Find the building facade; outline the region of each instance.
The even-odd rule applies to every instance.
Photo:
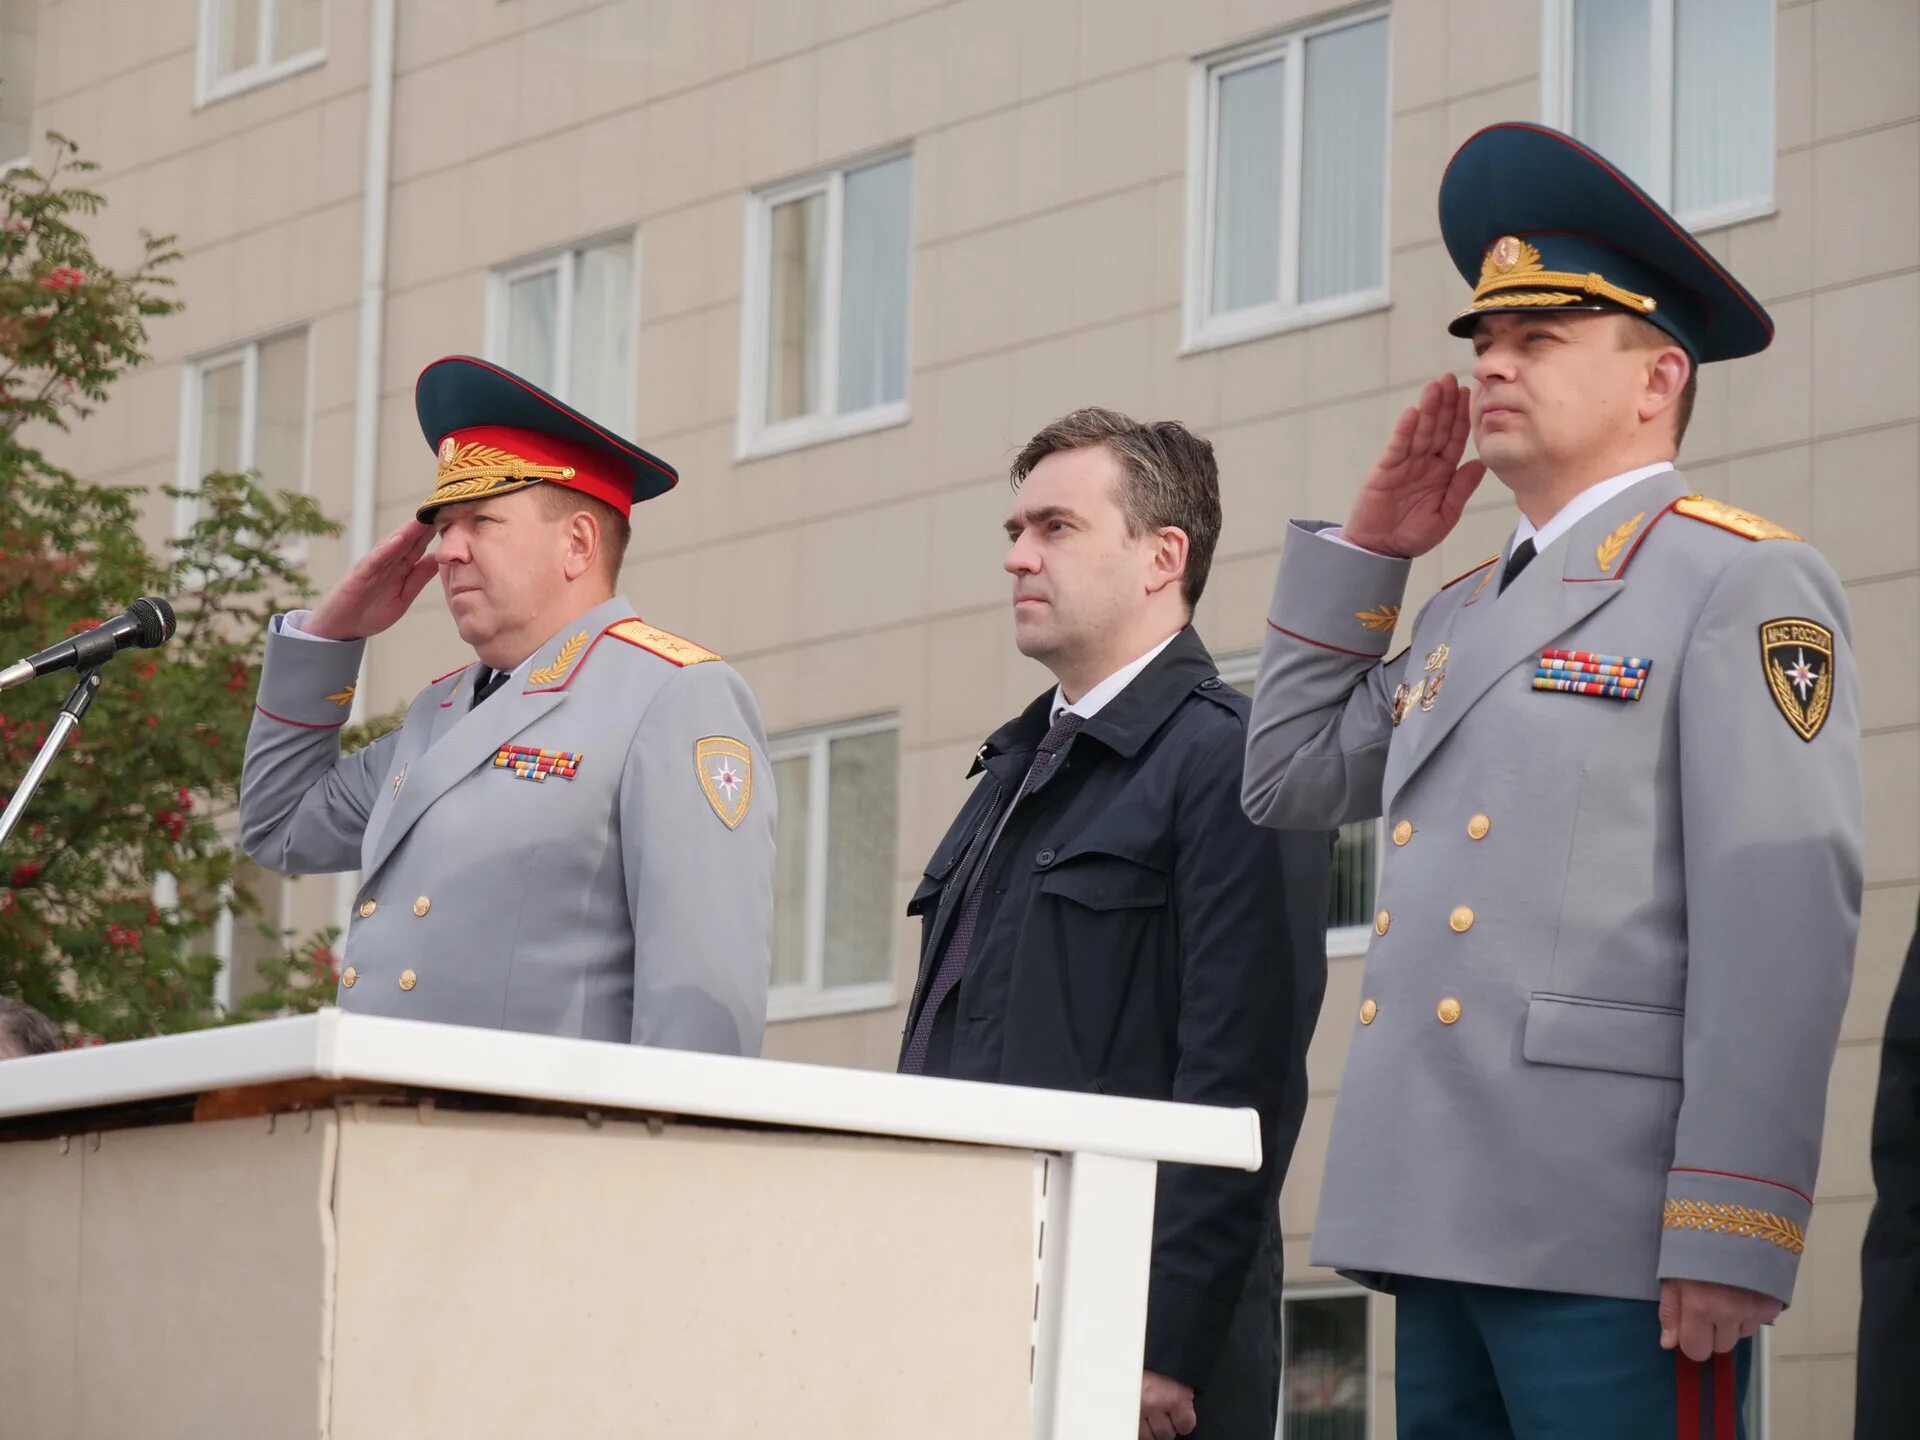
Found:
[[[1012,649],[1002,532],[1010,457],[1044,421],[1086,402],[1187,422],[1216,442],[1227,525],[1197,625],[1231,675],[1248,675],[1287,518],[1341,515],[1397,413],[1426,378],[1469,362],[1444,327],[1465,293],[1440,244],[1433,196],[1452,148],[1486,122],[1542,118],[1590,138],[1674,208],[1772,309],[1779,337],[1765,355],[1708,369],[1682,462],[1700,490],[1759,511],[1819,543],[1849,588],[1861,658],[1869,819],[1868,889],[1853,992],[1831,1088],[1827,1149],[1798,1297],[1766,1344],[1754,1434],[1785,1440],[1842,1435],[1850,1425],[1858,1246],[1871,1199],[1867,1138],[1881,1026],[1920,890],[1920,0],[1168,0],[5,0],[0,5],[0,162],[62,131],[102,165],[102,256],[130,262],[138,227],[179,237],[181,313],[155,328],[155,359],[55,453],[84,476],[146,487],[156,538],[184,519],[157,488],[234,467],[313,493],[347,531],[308,552],[318,584],[410,515],[432,476],[410,392],[420,366],[449,351],[499,358],[678,464],[680,489],[637,511],[624,588],[649,620],[726,653],[753,685],[774,740],[782,824],[770,1056],[890,1068],[914,969],[904,898],[963,795],[974,748],[1048,682]],[[1376,847],[1368,827],[1345,835],[1331,982],[1310,1062],[1314,1098],[1282,1202],[1290,1287],[1286,1434],[1328,1440],[1392,1434],[1392,1311],[1305,1262],[1332,1104],[1356,1007]],[[463,653],[431,596],[371,648],[361,694],[373,714],[397,708]],[[1420,594],[1499,549],[1512,522],[1503,491],[1488,485],[1448,544],[1415,568]],[[337,921],[346,887],[315,877],[265,887],[282,922],[302,934]],[[245,989],[254,939],[223,933],[230,991]]]

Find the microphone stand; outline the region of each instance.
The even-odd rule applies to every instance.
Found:
[[[0,850],[4,848],[23,815],[28,804],[71,732],[77,728],[96,696],[100,685],[99,673],[105,659],[81,670],[79,680],[67,698],[40,749],[0,818]]]

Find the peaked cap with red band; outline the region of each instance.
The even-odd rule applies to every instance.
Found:
[[[422,430],[440,460],[434,490],[415,514],[428,523],[440,506],[486,498],[544,482],[564,486],[603,501],[627,516],[633,504],[664,494],[677,483],[677,472],[669,464],[610,431],[513,373],[475,357],[449,356],[429,364],[416,382],[416,411]]]
[[[1457,335],[1470,336],[1480,314],[1568,309],[1611,310],[1637,315],[1667,332],[1698,363],[1746,356],[1768,347],[1774,326],[1763,306],[1680,223],[1607,159],[1568,135],[1541,125],[1513,122],[1486,127],[1465,142],[1450,161],[1440,185],[1439,212],[1443,239],[1456,268],[1475,288],[1472,302],[1448,327]]]

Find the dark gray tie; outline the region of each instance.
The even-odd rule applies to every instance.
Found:
[[[1530,537],[1516,546],[1507,561],[1500,582],[1499,590],[1502,594],[1537,555],[1534,540]]]
[[[495,671],[484,665],[479,665],[476,674],[474,694],[469,709],[476,707],[501,688],[510,676],[511,672]]]
[[[1022,798],[1040,788],[1059,766],[1075,733],[1085,722],[1083,717],[1063,710],[1037,749],[1021,788],[986,842],[985,851],[971,868],[963,864],[959,874],[972,876],[967,894],[936,969],[928,985],[912,1034],[903,1054],[900,1068],[903,1073],[924,1073],[935,1017],[964,974],[986,888],[984,881],[993,846],[1006,819]]]

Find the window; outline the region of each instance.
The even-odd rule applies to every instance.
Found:
[[[910,155],[898,155],[766,191],[751,197],[747,220],[740,454],[770,453],[905,421],[912,223],[912,163]]]
[[[1775,0],[1547,0],[1543,31],[1543,109],[1546,122],[1565,129],[1606,155],[1691,229],[1700,230],[1769,212],[1773,202]]]
[[[621,237],[571,249],[494,273],[490,296],[487,351],[492,358],[618,434],[631,434],[636,393],[634,359],[637,324],[634,249],[632,237]]]
[[[1371,937],[1380,860],[1380,820],[1372,819],[1350,823],[1337,832],[1331,870],[1327,948],[1330,957],[1364,955]],[[1221,677],[1250,698],[1259,663],[1257,652],[1227,657],[1219,663]]]
[[[0,173],[27,162],[33,141],[32,125],[37,19],[37,0],[0,0]]]
[[[1369,1338],[1369,1300],[1365,1291],[1316,1289],[1288,1293],[1283,1300],[1281,1386],[1281,1412],[1276,1440],[1368,1440],[1372,1383]]]
[[[773,951],[769,1019],[786,1019],[891,1005],[894,1001],[893,944],[896,892],[899,747],[897,721],[888,719],[776,739],[770,748],[778,802]]]
[[[1188,264],[1185,331],[1189,348],[1230,342],[1345,316],[1386,303],[1387,263],[1388,20],[1384,10],[1368,10],[1204,60],[1194,66],[1190,92]]]
[[[180,489],[196,490],[205,474],[256,471],[262,484],[272,489],[305,491],[308,487],[309,379],[309,334],[303,329],[246,345],[195,363],[188,368],[185,390]],[[178,502],[176,533],[186,535],[198,517],[198,502],[191,495]]]
[[[325,17],[323,0],[201,0],[201,25],[199,41],[199,99],[204,103],[281,79],[321,63],[325,58]]]

